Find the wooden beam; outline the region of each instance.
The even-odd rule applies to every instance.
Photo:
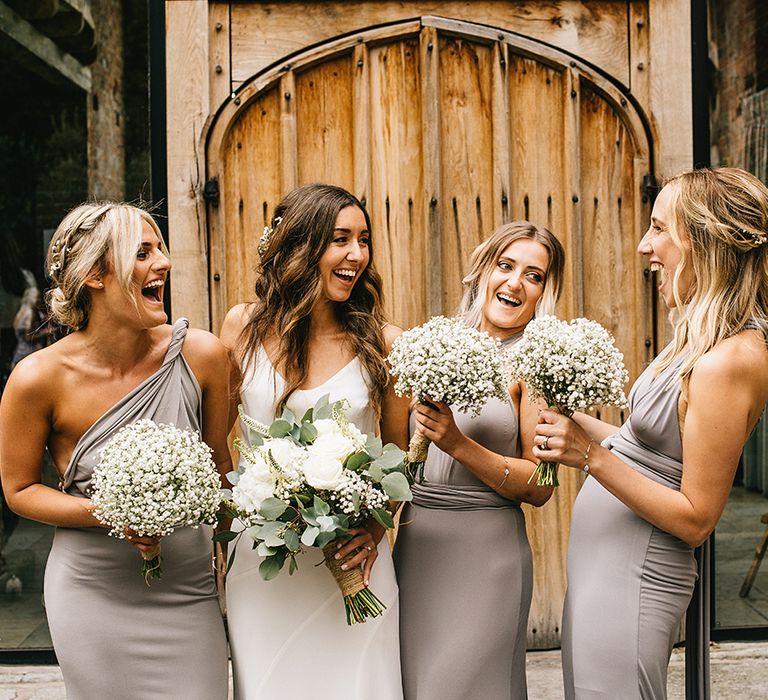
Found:
[[[45,79],[57,83],[72,83],[87,92],[91,91],[91,71],[41,33],[37,29],[4,3],[0,2],[0,41],[5,40],[24,52],[19,61],[28,68]]]
[[[172,305],[175,317],[186,316],[194,327],[210,329],[209,297],[207,274],[207,229],[203,190],[206,178],[205,155],[202,134],[209,111],[208,14],[210,5],[194,0],[166,1],[166,57],[168,69],[167,88],[167,150],[169,235],[173,263]]]

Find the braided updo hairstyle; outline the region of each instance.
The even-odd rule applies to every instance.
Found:
[[[90,290],[85,283],[90,279],[110,272],[114,274],[126,296],[135,304],[132,276],[142,236],[142,222],[149,224],[160,240],[163,252],[167,253],[159,227],[148,212],[136,206],[115,202],[83,203],[67,213],[52,236],[47,255],[47,269],[52,285],[45,296],[52,319],[63,325],[76,330],[84,329],[88,322],[91,300]]]

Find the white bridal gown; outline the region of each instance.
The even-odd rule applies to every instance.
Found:
[[[402,692],[399,650],[398,591],[391,554],[385,537],[381,542],[371,576],[370,588],[387,607],[383,615],[352,626],[347,626],[341,592],[326,565],[315,566],[324,560],[318,548],[307,549],[297,557],[298,571],[289,577],[286,565],[274,580],[262,581],[258,569],[262,559],[252,548],[252,542],[244,535],[238,539],[236,559],[227,579],[227,608],[236,700],[247,700],[310,697],[322,700],[402,700]],[[323,394],[330,394],[331,402],[344,398],[350,403],[347,416],[362,432],[376,432],[374,412],[370,404],[367,382],[368,374],[355,357],[351,362],[319,387],[294,392],[286,405],[300,418]],[[253,361],[244,371],[241,399],[245,413],[268,426],[274,419],[275,397],[282,394],[284,382],[274,370],[264,350],[260,348]],[[245,427],[241,433],[246,440],[249,431]]]

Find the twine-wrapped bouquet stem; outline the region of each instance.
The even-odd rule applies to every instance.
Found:
[[[338,548],[337,542],[331,542],[322,548],[325,560],[325,564],[331,572],[341,591],[344,601],[347,624],[363,623],[366,619],[381,616],[386,607],[364,583],[361,570],[358,566],[350,569],[341,569],[343,561],[335,559]]]

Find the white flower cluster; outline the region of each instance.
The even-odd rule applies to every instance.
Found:
[[[123,538],[125,528],[131,528],[141,535],[162,536],[169,534],[178,527],[215,523],[220,500],[220,478],[211,456],[212,452],[196,433],[146,419],[142,419],[119,430],[107,443],[101,453],[101,461],[94,469],[92,479],[94,513],[103,522],[111,526],[110,535]]]
[[[508,369],[513,379],[525,382],[532,400],[542,398],[551,407],[555,407],[567,414],[597,405],[626,406],[626,398],[623,389],[629,377],[624,367],[622,353],[616,348],[612,335],[598,323],[584,318],[578,318],[568,323],[553,316],[544,316],[533,320],[528,324],[521,340],[508,351]]]
[[[276,498],[288,503],[295,493],[306,492],[308,488],[325,493],[329,500],[337,503],[344,514],[351,514],[365,508],[385,507],[387,500],[385,493],[355,471],[345,468],[344,464],[348,457],[364,449],[367,437],[340,413],[337,417],[318,419],[312,423],[317,434],[311,444],[301,444],[289,437],[263,439],[262,444],[252,447],[240,443],[239,447],[245,462],[244,468],[232,490],[232,501],[247,523],[251,524],[257,521],[262,503],[269,498]]]
[[[396,339],[388,359],[392,374],[397,376],[395,390],[398,396],[408,393],[421,402],[427,396],[436,401],[444,402],[463,412],[477,415],[489,398],[494,397],[504,400],[507,394],[501,361],[500,344],[486,333],[470,327],[460,320],[436,316],[424,324],[406,331]]]

